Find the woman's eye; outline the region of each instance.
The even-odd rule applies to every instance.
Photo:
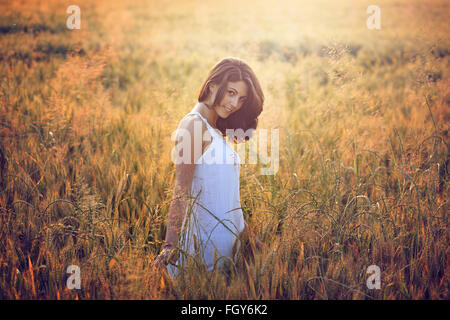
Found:
[[[229,91],[229,94],[233,96],[234,94],[234,92],[233,91]]]

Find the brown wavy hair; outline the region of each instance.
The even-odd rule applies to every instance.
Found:
[[[259,82],[253,70],[241,59],[233,57],[227,57],[218,62],[209,72],[206,79],[202,84],[197,102],[203,102],[208,98],[209,92],[209,85],[213,83],[219,86],[213,105],[207,107],[211,108],[219,104],[226,92],[228,82],[244,81],[248,87],[248,92],[247,97],[242,107],[225,119],[219,117],[216,123],[217,127],[221,132],[223,136],[227,136],[227,130],[234,130],[241,129],[245,132],[249,129],[256,129],[258,121],[258,117],[261,113],[263,109],[264,95]],[[232,135],[232,140],[236,143],[241,140]],[[245,140],[250,140],[251,134],[244,137]]]

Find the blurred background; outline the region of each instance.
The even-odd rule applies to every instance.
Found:
[[[257,1],[100,1],[0,1],[0,299],[448,299],[448,194],[450,82],[449,2],[441,0],[421,1]],[[150,265],[162,246],[175,171],[170,155],[173,145],[171,136],[181,118],[194,107],[200,87],[210,68],[226,55],[242,58],[252,67],[261,82],[266,98],[258,128],[280,130],[280,168],[276,175],[260,176],[261,163],[241,165],[241,199],[245,218],[267,246],[249,259],[241,258],[228,272],[199,273],[195,268],[176,281],[153,272]],[[68,265],[81,266],[81,290],[70,290],[66,286]],[[378,265],[382,271],[379,291],[366,287],[368,265]],[[380,29],[369,29],[367,8],[373,4],[380,9]],[[80,7],[80,29],[68,29],[69,5]]]

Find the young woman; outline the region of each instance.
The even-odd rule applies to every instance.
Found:
[[[257,247],[261,247],[261,242],[253,236],[244,220],[241,208],[239,189],[240,160],[237,154],[225,140],[226,136],[231,137],[235,143],[250,139],[249,131],[256,129],[258,117],[263,109],[264,96],[259,82],[251,68],[243,61],[237,58],[225,58],[216,64],[210,71],[200,90],[197,104],[180,122],[175,139],[176,151],[175,159],[176,167],[174,197],[169,210],[167,232],[162,251],[155,260],[155,267],[160,268],[168,265],[168,271],[174,278],[186,266],[190,259],[198,259],[210,270],[219,267],[227,260],[234,261],[242,241],[253,240]]]

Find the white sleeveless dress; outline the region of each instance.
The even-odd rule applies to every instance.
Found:
[[[182,231],[179,242],[180,253],[176,265],[169,264],[167,268],[171,277],[176,277],[180,270],[190,258],[197,256],[206,266],[209,271],[222,265],[225,260],[235,260],[240,244],[239,236],[244,228],[244,220],[241,208],[239,188],[240,162],[239,156],[225,140],[219,131],[211,127],[207,121],[200,113],[194,111],[189,113],[184,117],[196,115],[204,122],[212,138],[211,143],[199,159],[196,165],[191,188],[191,195],[193,199],[187,209],[184,218]]]

